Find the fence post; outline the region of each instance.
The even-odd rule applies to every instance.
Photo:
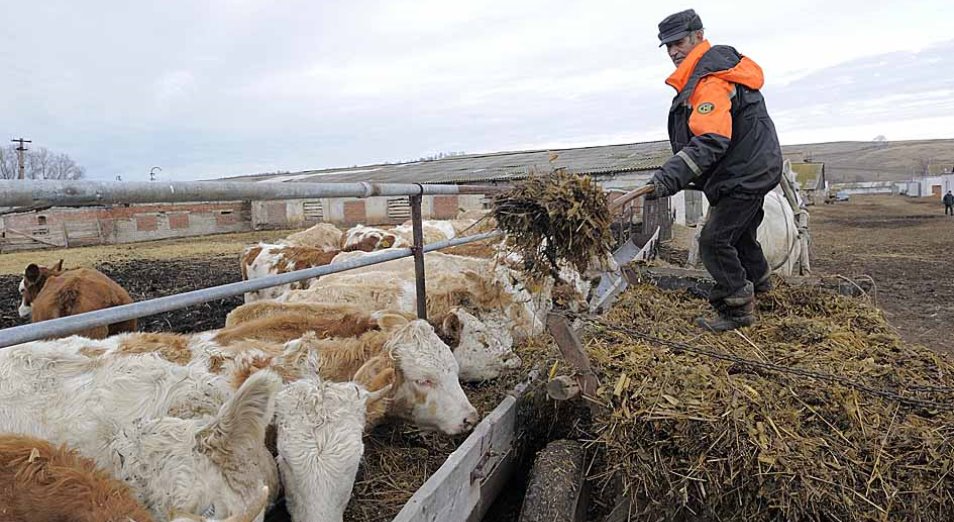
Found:
[[[671,239],[672,221],[670,213],[670,199],[667,197],[646,201],[643,206],[643,218],[641,230],[634,243],[643,246],[651,239],[654,234],[657,227],[661,228],[660,229],[659,241]]]
[[[427,320],[426,303],[426,289],[424,255],[424,241],[422,223],[422,194],[408,196],[411,210],[413,241],[411,249],[414,255],[415,271],[417,313],[419,319]]]

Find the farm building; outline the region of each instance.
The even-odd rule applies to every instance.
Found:
[[[948,191],[954,190],[954,173],[946,173],[944,174],[924,177],[907,182],[907,195],[911,197],[934,197],[939,199]]]
[[[301,228],[323,221],[347,227],[356,224],[380,225],[399,224],[410,218],[410,207],[406,197],[372,197],[368,198],[331,198],[225,202],[213,204],[162,204],[109,206],[75,209],[55,207],[18,212],[11,210],[0,216],[0,228],[3,232],[0,251],[82,245],[123,243],[262,229]],[[274,174],[243,175],[223,180],[255,183],[360,182],[482,184],[508,183],[525,178],[534,172],[545,173],[560,169],[593,176],[610,192],[621,193],[643,184],[672,155],[668,141],[588,147],[463,155],[431,160]],[[453,219],[459,211],[488,208],[485,195],[427,195],[422,200],[422,213],[425,219]],[[670,198],[669,209],[674,223],[691,226],[703,221],[708,205],[702,192],[683,191]],[[825,185],[824,164],[795,162],[791,166],[804,190]],[[632,208],[633,220],[638,221],[642,213],[642,200],[636,200]]]
[[[672,154],[668,142],[654,142],[591,147],[465,155],[447,157],[442,159],[337,169],[314,170],[285,174],[272,174],[234,177],[227,181],[244,181],[257,183],[338,182],[442,183],[469,184],[506,183],[526,178],[533,172],[550,172],[557,169],[594,176],[609,190],[626,190],[642,184]],[[409,218],[407,198],[372,197],[365,199],[351,198],[257,202],[252,204],[252,221],[255,228],[298,226],[319,221],[346,224],[398,224]],[[454,217],[459,210],[473,210],[485,208],[486,199],[480,195],[453,195],[449,196],[425,196],[421,209],[425,217],[438,219]]]
[[[344,226],[357,224],[382,225],[402,223],[411,217],[407,197],[371,197],[366,199],[350,198],[296,199],[272,201],[240,201],[209,204],[177,204],[119,205],[80,208],[7,209],[0,217],[0,251],[133,242],[263,229],[300,228],[319,222],[328,222]],[[525,178],[532,172],[548,172],[559,169],[595,176],[608,190],[623,191],[642,184],[671,154],[668,142],[654,142],[580,148],[496,153],[455,156],[434,160],[333,169],[313,170],[284,174],[264,174],[233,177],[225,180],[255,183],[337,182],[362,182],[484,184],[505,183]],[[422,213],[425,219],[445,219],[455,217],[459,211],[485,208],[488,203],[484,195],[433,195],[422,198]],[[700,195],[689,195],[691,215],[700,219],[704,212]],[[685,208],[681,194],[672,203],[675,208]]]
[[[881,194],[898,194],[899,190],[895,181],[866,181],[864,182],[838,183],[832,185],[832,189],[840,192],[843,191],[850,195]]]
[[[219,233],[250,231],[251,206],[248,202],[232,202],[115,205],[78,208],[53,207],[19,212],[12,208],[0,216],[0,252],[45,248],[127,243],[179,237],[198,236]]]

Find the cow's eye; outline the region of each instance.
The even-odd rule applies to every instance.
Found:
[[[425,387],[431,387],[435,384],[432,380],[428,379],[418,379],[414,381],[418,386]]]

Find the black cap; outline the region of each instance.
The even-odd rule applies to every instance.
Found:
[[[701,18],[697,15],[693,9],[689,9],[671,15],[667,17],[658,25],[659,29],[659,33],[658,37],[661,43],[660,47],[668,43],[675,42],[690,34],[691,32],[703,29]]]

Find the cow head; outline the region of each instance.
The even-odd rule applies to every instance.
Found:
[[[28,265],[25,270],[24,276],[19,285],[19,291],[21,295],[21,304],[19,307],[19,313],[21,317],[29,317],[32,312],[32,304],[42,289],[48,277],[57,275],[62,272],[63,259],[60,259],[57,264],[50,268],[33,264]]]
[[[460,368],[460,379],[468,382],[489,380],[497,377],[506,370],[520,367],[522,361],[512,350],[513,338],[507,327],[492,329],[481,320],[461,308],[455,308],[440,319],[437,326],[440,337],[451,348]]]
[[[464,393],[459,380],[459,365],[450,349],[436,334],[433,327],[424,320],[413,320],[393,331],[384,348],[396,362],[399,374],[397,389],[394,395],[394,413],[422,428],[438,430],[448,434],[458,434],[472,429],[479,419],[478,413]]]
[[[275,398],[281,387],[281,379],[270,371],[260,371],[251,376],[221,408],[213,417],[200,420],[173,417],[143,418],[117,431],[113,450],[119,457],[114,466],[123,480],[134,487],[145,505],[156,514],[164,515],[174,510],[220,518],[240,515],[256,508],[264,484],[273,492],[278,491],[278,475],[275,462],[265,445],[265,428],[273,418]]]
[[[341,251],[359,251],[368,252],[395,247],[406,247],[411,246],[397,235],[379,228],[357,225],[345,233]]]
[[[365,426],[365,412],[367,403],[377,394],[387,394],[390,384],[371,394],[356,382],[339,383],[324,381],[318,378],[317,354],[313,352],[308,355],[310,369],[305,372],[306,377],[286,385],[278,395],[275,420],[277,432],[278,464],[285,490],[286,504],[293,520],[342,520],[345,508],[349,500],[364,447],[362,440]]]

